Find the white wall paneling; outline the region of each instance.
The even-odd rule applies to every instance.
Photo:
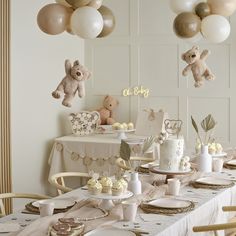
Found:
[[[184,121],[183,133],[190,146],[193,145],[193,141],[195,136],[190,119],[191,114],[198,121],[204,118],[207,114],[212,113],[218,123],[215,132],[215,136],[227,146],[232,145],[236,145],[235,125],[236,115],[236,97],[235,93],[236,85],[235,79],[236,75],[235,62],[236,64],[236,44],[235,35],[236,17],[235,15],[230,19],[232,30],[230,38],[226,42],[219,44],[210,44],[204,40],[200,41],[199,45],[202,50],[206,48],[211,50],[211,56],[207,59],[207,63],[218,79],[213,82],[205,81],[205,85],[200,90],[193,87],[194,82],[191,74],[187,77],[182,77],[182,71],[186,64],[181,59],[181,54],[193,46],[192,44],[177,38],[173,32],[172,25],[175,15],[168,6],[168,1],[164,0],[128,0],[119,1],[115,0],[104,0],[104,4],[112,9],[116,18],[116,30],[108,37],[101,39],[86,41],[85,46],[85,61],[87,65],[93,72],[93,77],[87,87],[87,93],[86,106],[90,109],[100,107],[104,96],[108,93],[116,97],[121,101],[117,113],[117,120],[121,121],[136,120],[138,110],[145,108],[153,108],[157,110],[162,108],[168,112],[172,118],[180,118]],[[149,98],[138,97],[134,96],[128,97],[122,97],[122,88],[131,87],[142,85],[146,88],[150,88],[150,94]]]

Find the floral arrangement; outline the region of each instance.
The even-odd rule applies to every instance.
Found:
[[[212,138],[212,133],[217,123],[216,122],[211,114],[210,114],[202,120],[200,124],[205,134],[204,133],[204,137],[201,137],[199,131],[198,127],[195,121],[191,115],[191,119],[192,123],[194,130],[195,130],[201,145],[207,145],[215,140],[213,139]]]

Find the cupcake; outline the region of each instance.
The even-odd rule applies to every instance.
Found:
[[[111,178],[107,177],[102,177],[100,181],[100,182],[102,186],[102,192],[105,193],[109,193],[110,195],[112,187],[112,182]]]
[[[112,195],[114,196],[118,196],[122,194],[123,190],[123,184],[119,181],[117,181],[113,183],[112,190]]]
[[[212,144],[208,144],[208,148],[209,154],[213,154],[213,156],[216,152],[216,148],[215,143],[210,143]]]
[[[123,193],[125,193],[127,191],[128,185],[127,181],[123,178],[120,178],[118,181],[122,184],[123,188]]]
[[[97,179],[93,178],[92,178],[88,180],[87,184],[88,188],[93,185],[97,183]]]
[[[121,124],[117,122],[113,124],[112,127],[113,130],[118,130],[120,125]]]
[[[88,186],[88,190],[90,194],[95,195],[100,194],[102,191],[102,186],[99,181],[96,180],[96,183],[92,184],[93,185]]]
[[[126,123],[122,123],[123,126],[123,130],[127,130],[128,129],[128,125]]]
[[[131,122],[129,122],[128,125],[128,130],[133,130],[134,128],[134,124]]]
[[[223,149],[221,144],[220,143],[216,143],[215,145],[216,153],[218,154],[222,153]]]

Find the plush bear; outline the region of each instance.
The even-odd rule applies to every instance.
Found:
[[[103,107],[97,110],[98,111],[100,115],[100,119],[99,124],[102,125],[111,125],[116,122],[113,116],[113,111],[119,104],[118,100],[113,97],[109,95],[106,95],[103,101]]]
[[[192,49],[189,50],[183,54],[182,53],[182,58],[186,63],[187,61],[188,66],[186,66],[182,73],[184,75],[182,76],[187,76],[191,69],[195,82],[194,86],[198,88],[198,87],[202,86],[204,78],[207,80],[214,80],[215,78],[214,74],[213,74],[207,66],[205,62],[206,59],[210,53],[210,51],[209,50],[205,50],[201,53],[200,54],[200,50],[198,46],[193,46]]]
[[[63,79],[58,86],[55,91],[52,92],[52,96],[57,99],[61,98],[62,93],[64,93],[64,98],[62,102],[63,106],[71,107],[71,102],[75,95],[77,91],[80,98],[84,97],[85,95],[85,88],[84,81],[90,78],[91,74],[84,66],[80,64],[78,60],[76,60],[72,67],[69,60],[65,60],[65,69],[66,75]]]

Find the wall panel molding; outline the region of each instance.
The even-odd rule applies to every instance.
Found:
[[[11,174],[11,156],[10,133],[10,0],[0,0],[0,31],[1,29],[0,38],[0,73],[0,193],[10,192],[12,191]],[[5,204],[6,212],[10,214],[12,207],[11,200],[7,200],[3,203]]]

